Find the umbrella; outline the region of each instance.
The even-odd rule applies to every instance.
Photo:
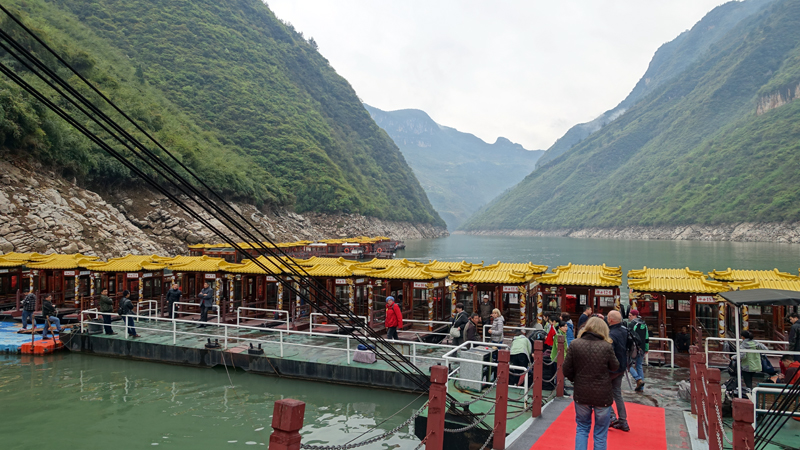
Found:
[[[723,298],[737,307],[747,305],[764,305],[768,306],[773,305],[800,305],[800,291],[772,289],[751,289],[749,290],[743,290],[724,292],[718,294]]]

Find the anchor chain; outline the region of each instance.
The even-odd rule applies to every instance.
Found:
[[[477,417],[475,422],[464,427],[456,429],[444,429],[445,433],[458,433],[469,430],[477,426],[482,422],[484,418],[494,410],[496,403],[492,407],[483,414],[481,416]]]

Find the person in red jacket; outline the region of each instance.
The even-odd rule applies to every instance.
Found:
[[[386,311],[385,326],[387,329],[387,339],[392,340],[397,340],[398,338],[397,329],[403,327],[403,319],[400,307],[395,302],[393,296],[388,296],[386,299]]]

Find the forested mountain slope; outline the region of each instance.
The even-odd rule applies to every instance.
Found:
[[[377,124],[385,130],[398,146],[420,181],[431,202],[450,228],[454,229],[482,206],[524,178],[533,168],[542,151],[530,151],[504,138],[498,138],[495,143],[490,144],[471,134],[437,124],[425,112],[418,110],[385,111],[365,105]]]
[[[682,33],[675,39],[661,46],[654,55],[645,74],[641,78],[627,97],[614,108],[605,112],[592,121],[573,126],[547,150],[537,163],[537,167],[552,161],[589,136],[618,117],[652,91],[681,73],[690,65],[706,54],[709,48],[725,37],[732,28],[748,17],[762,9],[775,0],[748,0],[744,1],[731,1],[720,6],[711,11],[689,30]]]
[[[800,170],[800,102],[794,100],[800,96],[800,1],[780,0],[741,22],[703,56],[674,79],[662,85],[608,125],[550,163],[538,169],[507,194],[502,195],[464,225],[466,230],[529,229],[547,230],[570,228],[795,221],[800,219],[800,188],[795,179]]]
[[[161,2],[152,0],[10,0],[4,3],[92,80],[202,176],[215,189],[242,201],[289,207],[301,211],[359,213],[384,219],[444,225],[396,146],[371,119],[351,87],[316,50],[316,44],[276,18],[266,5],[257,0],[204,0]],[[134,181],[128,172],[34,102],[3,77],[0,81],[0,105],[3,113],[0,129],[7,152],[26,153],[90,184],[122,184]],[[8,19],[3,20],[4,29],[11,26]]]

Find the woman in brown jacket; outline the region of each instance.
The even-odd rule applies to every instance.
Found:
[[[575,443],[575,450],[586,450],[588,445],[588,437],[592,422],[592,412],[594,412],[595,425],[593,434],[594,438],[594,450],[606,450],[607,435],[613,398],[610,373],[619,369],[619,362],[615,355],[609,334],[609,328],[601,318],[593,317],[588,320],[578,336],[568,348],[563,370],[564,375],[573,382],[574,390],[573,394],[577,425]]]

